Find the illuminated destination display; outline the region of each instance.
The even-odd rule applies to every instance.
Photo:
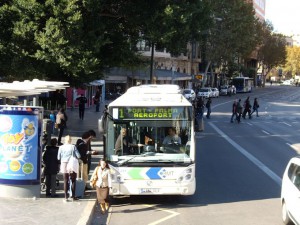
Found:
[[[118,109],[117,107],[118,113],[118,119],[157,119],[155,120],[164,119],[187,119],[188,117],[186,107],[119,107]]]

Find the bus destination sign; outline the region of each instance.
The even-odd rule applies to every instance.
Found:
[[[184,111],[185,107],[119,107],[118,110],[118,119],[158,119],[156,120],[163,119],[170,119],[179,118],[183,119],[183,117],[186,117]]]

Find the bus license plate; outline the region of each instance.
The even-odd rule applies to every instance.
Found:
[[[159,193],[159,189],[157,188],[141,188],[140,191],[141,194],[145,194],[150,193],[148,194],[155,193]]]

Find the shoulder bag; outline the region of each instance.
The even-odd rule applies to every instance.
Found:
[[[96,187],[96,183],[98,179],[98,171],[99,167],[98,165],[95,169],[94,176],[91,177],[90,184],[91,187],[94,188]]]

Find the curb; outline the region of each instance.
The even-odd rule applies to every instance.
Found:
[[[84,209],[79,221],[78,220],[77,225],[90,225],[92,221],[92,219],[94,212],[97,200],[96,197],[96,192],[93,191],[88,199],[88,201],[89,201]]]

